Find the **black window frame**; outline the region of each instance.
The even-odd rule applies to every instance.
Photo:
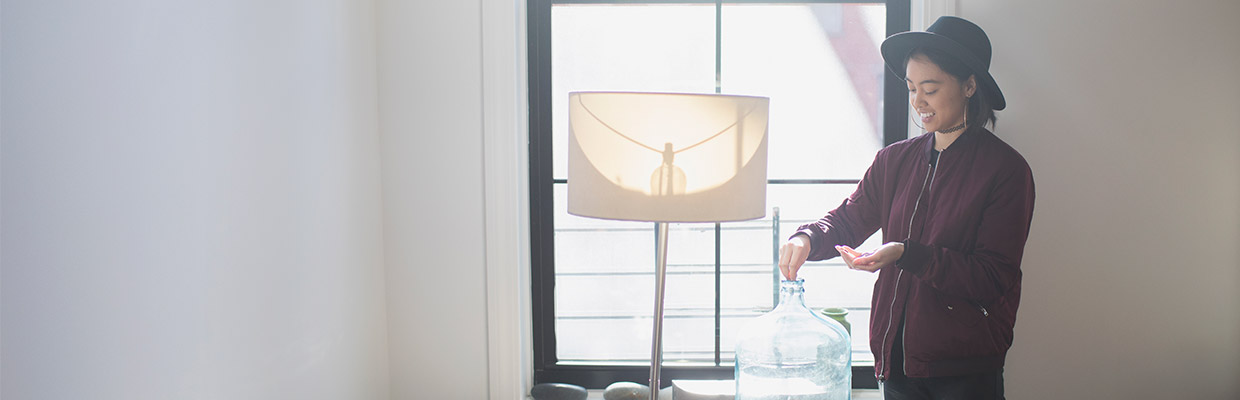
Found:
[[[853,3],[886,3],[886,35],[907,31],[910,24],[910,0],[874,1],[804,0],[771,1],[767,0],[733,1],[678,0],[528,0],[527,7],[528,49],[530,229],[532,291],[533,375],[535,384],[553,382],[577,384],[590,389],[601,389],[614,382],[626,381],[643,383],[649,380],[649,366],[587,365],[565,365],[558,362],[556,354],[554,289],[555,285],[553,188],[556,183],[566,183],[554,179],[552,162],[551,23],[551,7],[557,4],[715,4],[717,8],[724,4]],[[888,70],[884,75],[883,111],[884,147],[908,137],[908,94],[905,83]],[[663,388],[676,379],[733,379],[733,366],[665,366],[661,370]],[[873,366],[853,366],[853,388],[877,388]],[[833,183],[856,183],[856,181],[771,179],[768,184]]]

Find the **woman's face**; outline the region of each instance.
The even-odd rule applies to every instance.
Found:
[[[910,95],[910,102],[927,132],[934,132],[960,126],[965,120],[965,113],[968,97],[972,96],[976,88],[975,78],[971,76],[964,83],[947,73],[923,55],[915,55],[909,59],[906,69],[906,82]]]

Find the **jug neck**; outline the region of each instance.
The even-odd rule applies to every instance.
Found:
[[[789,280],[782,280],[780,286],[780,299],[776,309],[785,308],[806,308],[804,298],[803,279],[798,279],[793,281]]]

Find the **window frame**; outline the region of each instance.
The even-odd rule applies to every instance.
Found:
[[[559,363],[556,354],[554,286],[556,277],[554,266],[554,186],[557,182],[553,175],[551,64],[551,10],[554,4],[714,4],[718,7],[724,4],[839,3],[886,3],[886,35],[910,30],[910,0],[876,1],[804,0],[771,1],[767,0],[729,1],[703,0],[529,0],[527,4],[529,136],[530,255],[531,259],[532,353],[534,384],[553,382],[577,384],[587,388],[600,389],[614,382],[646,382],[649,378],[649,365],[588,365]],[[884,75],[883,110],[883,146],[908,138],[908,93],[903,81],[887,70]],[[665,366],[661,370],[662,379],[666,386],[674,379],[733,379],[733,366]],[[872,366],[854,366],[852,388],[878,388]],[[769,179],[768,184],[822,183],[856,183],[834,180]]]

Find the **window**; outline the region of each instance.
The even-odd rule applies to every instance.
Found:
[[[849,195],[879,149],[906,136],[908,108],[906,86],[887,71],[877,48],[886,35],[908,29],[908,2],[761,1],[720,3],[687,1],[667,2],[529,0],[531,225],[535,382],[568,382],[599,389],[615,381],[645,382],[648,378],[654,290],[654,224],[579,218],[566,213],[567,92],[585,90],[654,91],[759,95],[771,97],[767,204],[771,210],[763,220],[719,224],[674,224],[670,225],[664,331],[664,383],[677,379],[731,379],[734,335],[742,322],[772,309],[778,293],[777,247],[801,224],[818,219]],[[802,269],[810,307],[847,307],[853,335],[854,387],[875,387],[868,339],[869,304],[875,275],[847,270],[839,260],[813,263]],[[865,247],[877,246],[877,234]]]

